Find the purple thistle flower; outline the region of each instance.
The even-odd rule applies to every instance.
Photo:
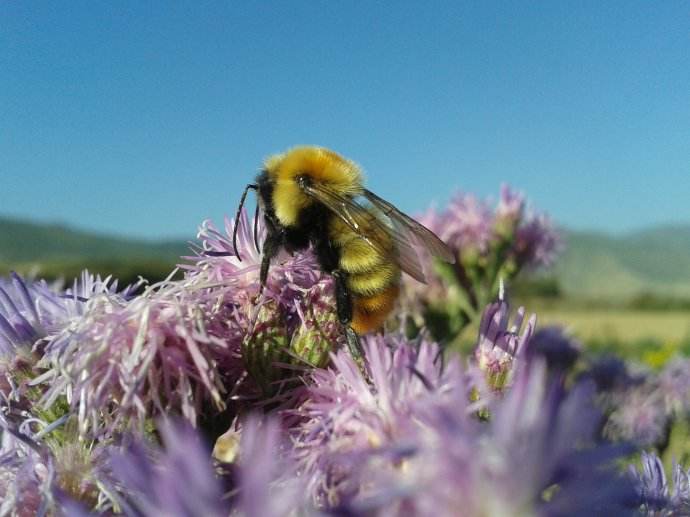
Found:
[[[219,408],[223,407],[222,394],[225,388],[217,368],[218,358],[226,358],[235,352],[239,369],[239,353],[231,349],[224,337],[224,324],[231,316],[231,310],[223,306],[217,308],[215,296],[201,290],[188,290],[174,281],[154,291],[150,289],[142,295],[129,301],[114,296],[101,296],[88,299],[85,315],[49,342],[42,362],[52,368],[44,378],[49,385],[43,398],[44,407],[49,407],[57,397],[64,395],[78,413],[81,432],[110,432],[129,421],[141,429],[146,420],[160,413],[176,411],[192,422],[196,421],[202,400],[209,399]]]
[[[604,393],[612,391],[615,392],[620,392],[642,382],[644,379],[638,379],[632,376],[628,371],[626,363],[621,359],[613,355],[609,355],[598,358],[591,362],[589,369],[581,376],[585,378],[589,378],[595,382],[598,391]]]
[[[668,414],[680,417],[687,415],[690,410],[690,359],[686,358],[677,357],[667,363],[656,379],[659,391],[663,399],[666,410]]]
[[[27,285],[19,275],[13,272],[11,282],[4,281],[0,283],[0,358],[10,359],[20,352],[25,358],[29,356],[32,347],[36,340],[45,335],[37,308],[35,292],[32,285]]]
[[[527,213],[525,197],[503,184],[498,205],[494,209],[489,201],[481,201],[470,195],[456,194],[445,211],[430,210],[419,219],[449,245],[458,259],[454,265],[439,263],[427,264],[424,270],[436,272],[429,275],[428,285],[422,286],[408,279],[403,280],[403,294],[401,298],[407,322],[412,319],[419,328],[426,324],[437,339],[445,341],[453,339],[470,323],[478,320],[484,307],[496,298],[502,282],[508,282],[524,269],[550,265],[560,247],[560,239],[545,216]]]
[[[620,441],[632,441],[641,446],[651,446],[663,443],[668,436],[670,421],[660,393],[657,389],[647,383],[617,394],[604,401],[604,405],[613,408],[604,427],[604,435],[610,439]]]
[[[218,410],[222,410],[228,397],[255,398],[262,394],[247,380],[245,365],[258,385],[269,386],[280,377],[273,374],[274,363],[297,362],[324,364],[329,352],[339,345],[331,279],[319,271],[311,251],[292,258],[279,257],[272,266],[269,280],[258,301],[259,255],[253,249],[253,236],[243,212],[238,242],[245,247],[242,261],[231,255],[233,223],[227,219],[224,234],[207,222],[200,231],[201,242],[182,280],[167,280],[130,299],[114,294],[108,289],[84,299],[75,291],[69,302],[80,301],[82,312],[57,334],[48,337],[41,365],[49,369],[41,378],[46,389],[41,402],[47,408],[60,396],[66,397],[78,415],[82,433],[109,433],[122,426],[133,425],[141,430],[147,419],[172,411],[195,423],[203,403],[209,402]],[[267,350],[253,338],[257,328],[263,331],[284,333],[289,360],[277,350]],[[259,225],[259,238],[264,229]]]
[[[165,515],[173,517],[196,516],[201,515],[211,517],[229,514],[223,507],[221,486],[213,471],[210,460],[211,455],[194,430],[188,424],[164,422],[159,425],[165,450],[161,451],[142,442],[134,441],[121,453],[113,453],[110,462],[115,478],[122,490],[124,512],[132,515],[153,516]]]
[[[368,336],[363,343],[367,360],[367,376],[363,375],[353,358],[343,350],[332,357],[333,369],[315,370],[308,388],[308,400],[297,412],[305,420],[296,431],[296,452],[302,469],[307,477],[308,491],[319,505],[332,506],[340,504],[359,491],[359,479],[351,475],[354,467],[348,457],[404,443],[410,427],[415,425],[415,412],[420,408],[434,406],[446,400],[461,406],[468,397],[457,360],[452,360],[443,369],[439,347],[423,340],[414,347],[399,337]]]
[[[43,394],[43,389],[35,384],[46,374],[40,359],[46,345],[54,335],[81,318],[85,298],[106,293],[115,297],[116,282],[108,286],[108,280],[102,281],[84,271],[80,281],[75,281],[73,289],[62,293],[51,288],[43,281],[27,282],[13,272],[11,280],[0,279],[0,409],[10,421],[22,421],[26,414],[35,413],[34,406]]]
[[[568,371],[575,363],[580,355],[581,345],[571,337],[567,335],[561,327],[555,326],[548,326],[535,332],[529,341],[529,345],[526,350],[528,357],[534,357],[539,356],[543,357],[546,361],[550,371],[562,373]]]
[[[510,390],[501,398],[487,397],[489,420],[487,424],[476,418],[478,405],[469,403],[470,380],[459,368],[459,362],[453,360],[445,370],[435,360],[436,348],[424,342],[417,348],[399,340],[395,349],[386,348],[393,343],[372,338],[367,341],[368,374],[364,376],[350,357],[339,353],[333,360],[333,370],[314,372],[310,397],[301,410],[305,421],[298,427],[296,452],[308,481],[308,491],[321,506],[358,514],[407,515],[452,515],[461,507],[464,515],[574,515],[590,511],[624,515],[635,504],[632,485],[608,464],[628,449],[604,447],[596,443],[600,415],[593,407],[593,384],[579,384],[568,394],[560,383],[549,383],[545,363],[537,358],[520,369]]]
[[[52,496],[50,486],[49,471],[43,463],[37,452],[24,444],[18,442],[5,431],[1,431],[2,443],[0,450],[0,515],[17,515],[23,517],[38,515],[41,510],[45,511]]]
[[[523,194],[512,190],[508,185],[502,184],[500,188],[500,194],[498,203],[495,212],[496,219],[499,221],[504,221],[508,222],[507,226],[510,228],[514,227],[521,219],[523,214],[525,203],[525,198]]]
[[[461,253],[481,254],[487,251],[492,235],[493,218],[489,204],[471,195],[459,193],[453,197],[445,211],[441,213],[431,209],[424,215],[419,218],[420,222],[429,228],[453,249]]]
[[[261,256],[254,246],[255,237],[244,210],[240,216],[238,236],[242,260],[234,256],[232,241],[234,223],[226,218],[224,232],[220,232],[209,222],[205,222],[199,232],[200,244],[197,248],[195,257],[189,257],[193,265],[183,266],[187,271],[184,284],[190,289],[214,289],[223,302],[236,308],[231,325],[245,364],[251,377],[265,395],[275,395],[282,378],[295,375],[285,367],[287,362],[303,367],[310,365],[325,365],[331,352],[342,344],[342,328],[337,320],[332,278],[321,271],[312,251],[308,250],[291,256],[282,251],[272,262],[267,282],[259,298],[259,273]],[[263,221],[258,220],[256,239],[261,243],[266,236]]]
[[[524,222],[517,228],[514,247],[517,265],[531,269],[539,267],[550,267],[554,262],[556,257],[562,248],[562,242],[559,235],[556,231],[551,220],[545,214],[530,214]]]
[[[311,508],[304,494],[303,482],[290,453],[289,446],[281,437],[281,430],[278,420],[271,418],[261,419],[257,416],[249,416],[242,424],[240,455],[238,469],[238,492],[237,510],[240,515],[274,517],[296,514],[303,515],[316,515],[315,509]]]
[[[50,424],[43,423],[37,418],[28,417],[19,426],[0,418],[1,442],[0,451],[0,515],[40,515],[61,510],[60,514],[77,505],[92,508],[97,508],[101,511],[112,510],[117,499],[104,488],[110,481],[110,474],[105,462],[110,446],[80,441],[74,431],[76,426],[67,425],[57,437],[51,433],[66,419]]]
[[[640,502],[641,510],[644,515],[655,516],[667,516],[686,515],[690,514],[690,470],[686,471],[678,464],[674,462],[673,467],[673,487],[669,487],[661,460],[655,454],[643,452],[641,458],[641,469],[637,469],[631,464],[629,468],[629,474],[635,483]]]
[[[560,239],[548,217],[542,214],[525,213],[525,199],[523,195],[510,189],[508,185],[502,185],[498,204],[495,209],[491,208],[489,201],[482,201],[471,195],[459,193],[454,196],[445,211],[440,213],[432,209],[418,219],[433,231],[447,244],[459,254],[461,264],[471,265],[480,257],[487,257],[497,246],[497,241],[509,243],[508,256],[517,260],[517,267],[534,267],[550,265],[560,248]]]
[[[255,247],[253,230],[245,211],[241,211],[238,232],[238,247],[241,251],[241,260],[234,255],[232,240],[234,221],[226,217],[223,231],[218,231],[211,221],[204,221],[198,232],[199,245],[194,246],[195,256],[185,257],[192,263],[180,265],[186,272],[188,284],[197,288],[210,287],[231,287],[235,290],[244,290],[250,295],[258,294],[259,287],[259,272],[261,261],[261,254]],[[290,256],[285,252],[281,252],[272,262],[264,292],[268,296],[282,300],[292,300],[302,289],[307,289],[325,279],[311,250]],[[258,221],[256,238],[260,244],[265,238],[265,230],[262,218]]]
[[[50,286],[44,281],[26,281],[15,273],[11,273],[11,282],[0,277],[0,316],[15,329],[13,333],[0,321],[0,337],[18,339],[31,346],[39,339],[59,332],[67,325],[84,314],[84,302],[97,295],[119,296],[126,299],[137,286],[129,286],[119,294],[117,290],[117,280],[111,281],[111,276],[103,279],[99,276],[94,276],[84,269],[79,279],[75,279],[72,286],[63,291]]]
[[[501,185],[499,201],[494,214],[494,224],[493,231],[495,235],[499,240],[501,239],[510,241],[514,236],[517,228],[522,221],[525,205],[525,198],[521,193],[511,190],[508,185]]]
[[[510,321],[510,310],[507,302],[500,300],[487,306],[484,312],[480,323],[478,340],[475,348],[474,357],[479,368],[485,373],[488,384],[494,391],[503,391],[511,381],[515,359],[524,352],[528,342],[532,339],[536,325],[536,314],[532,314],[524,324],[525,310],[522,306],[517,311],[511,326]]]

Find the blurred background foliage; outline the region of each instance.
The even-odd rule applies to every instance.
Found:
[[[523,271],[507,284],[507,294],[512,306],[524,305],[529,313],[537,313],[539,326],[561,324],[592,352],[617,354],[625,358],[641,361],[654,368],[659,368],[676,353],[690,356],[690,228],[678,227],[657,228],[622,236],[560,230],[565,245],[551,268],[534,271]],[[0,217],[0,276],[14,270],[27,277],[40,277],[50,281],[70,282],[85,268],[102,275],[112,275],[124,285],[136,282],[140,276],[153,283],[166,278],[184,256],[190,253],[188,244],[183,240],[157,242],[107,236],[82,231],[62,225],[45,225]],[[464,332],[462,341],[473,341],[476,323]]]

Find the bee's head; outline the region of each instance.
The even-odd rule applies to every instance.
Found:
[[[314,203],[313,199],[306,194],[301,186],[306,183],[323,182],[345,195],[356,195],[360,193],[362,179],[360,170],[354,163],[325,148],[312,146],[294,147],[283,154],[273,155],[266,159],[264,163],[264,170],[273,186],[272,202],[274,210],[281,223],[285,226],[294,226],[299,219],[300,211]]]

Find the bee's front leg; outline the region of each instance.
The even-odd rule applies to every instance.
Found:
[[[259,293],[260,295],[266,283],[271,260],[276,256],[282,244],[282,240],[279,232],[273,232],[269,231],[263,243],[262,250],[262,257],[260,269],[260,287]]]

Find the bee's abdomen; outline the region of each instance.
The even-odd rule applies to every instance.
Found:
[[[388,286],[377,294],[370,296],[359,296],[354,293],[353,300],[353,316],[350,325],[353,330],[360,335],[380,328],[393,308],[399,293],[399,286],[397,282]]]
[[[399,292],[399,285],[401,272],[397,264],[388,257],[383,255],[360,237],[356,237],[345,243],[340,250],[339,268],[346,273],[346,286],[352,297],[353,309],[353,317],[350,325],[356,333],[361,334],[380,328],[393,308]]]

